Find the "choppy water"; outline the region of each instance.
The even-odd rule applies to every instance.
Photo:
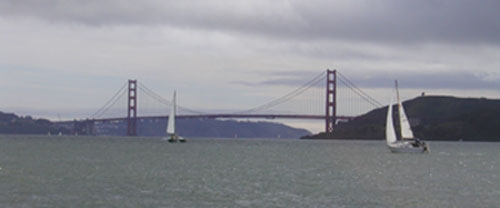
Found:
[[[391,154],[381,141],[324,141],[193,139],[184,144],[171,144],[156,138],[140,138],[0,136],[0,207],[404,207],[497,207],[500,203],[500,143],[455,143],[431,142],[431,154]]]

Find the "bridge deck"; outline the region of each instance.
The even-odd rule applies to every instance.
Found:
[[[289,114],[291,115],[269,114],[204,114],[202,115],[177,115],[175,119],[184,119],[207,118],[251,118],[274,119],[299,119],[320,120],[326,120],[325,115],[303,115],[295,114],[297,115]],[[127,117],[117,117],[113,118],[87,119],[90,121],[99,121],[103,122],[121,120],[127,120]],[[165,115],[163,116],[138,116],[137,119],[166,119],[170,116]],[[349,120],[354,117],[348,116],[337,116],[337,119]],[[69,121],[56,121],[53,123],[67,123],[74,122],[74,119]],[[83,119],[78,121],[84,121]]]

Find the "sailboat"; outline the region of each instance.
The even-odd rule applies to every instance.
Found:
[[[393,110],[393,99],[388,108],[386,123],[386,138],[387,144],[391,152],[396,153],[418,153],[429,152],[429,145],[419,139],[414,137],[413,133],[410,126],[409,121],[404,110],[404,108],[399,98],[399,94],[397,80],[396,81],[397,104],[398,106],[399,116],[401,135],[401,139],[397,139],[395,128],[394,128],[392,112]]]
[[[186,140],[182,137],[181,137],[176,134],[175,125],[176,107],[176,93],[174,90],[174,93],[172,103],[173,103],[169,117],[166,131],[169,143],[170,142],[178,142],[176,141],[182,142],[186,142]]]

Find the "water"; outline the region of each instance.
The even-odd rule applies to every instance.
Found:
[[[500,202],[500,143],[457,143],[431,142],[431,154],[391,154],[382,141],[328,141],[193,139],[184,144],[171,144],[156,138],[56,137],[24,136],[0,136],[0,207],[404,207],[496,207]]]

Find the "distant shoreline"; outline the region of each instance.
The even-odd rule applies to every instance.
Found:
[[[62,136],[54,135],[32,134],[0,134],[0,139],[8,137],[14,137],[45,138],[57,138],[66,139],[70,138],[81,139],[126,139],[149,140],[158,140],[162,138],[162,136],[124,136],[102,135],[60,135]],[[294,140],[309,141],[377,141],[384,142],[384,139],[340,139],[318,138],[247,138],[215,137],[193,137],[190,139],[201,140],[263,140],[286,141]],[[430,142],[444,142],[457,143],[461,142],[468,143],[478,142],[483,143],[496,143],[500,142],[500,141],[496,140],[489,140],[484,140],[424,140]]]

